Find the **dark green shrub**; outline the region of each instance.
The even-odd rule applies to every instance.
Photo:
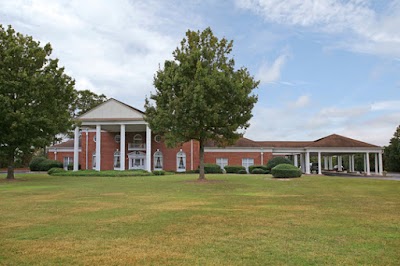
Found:
[[[41,161],[38,165],[39,171],[47,171],[52,168],[63,168],[63,163],[58,161],[46,159],[46,160]]]
[[[159,176],[160,175],[165,175],[165,171],[161,170],[154,170],[152,173],[155,175]]]
[[[247,167],[249,168],[249,172],[252,173],[253,173],[253,170],[256,169],[261,169],[265,171],[266,171],[268,170],[266,166],[264,165],[254,165]]]
[[[56,173],[61,173],[66,171],[62,168],[52,168],[50,169],[46,172],[50,175],[52,175]]]
[[[272,168],[271,172],[274,178],[286,178],[301,177],[302,173],[300,169],[295,166],[291,164],[280,164]]]
[[[247,171],[244,169],[239,170],[237,173],[240,174],[247,174]]]
[[[39,167],[39,164],[44,161],[47,160],[45,157],[34,157],[29,164],[30,171],[41,171]]]
[[[223,172],[220,166],[216,164],[205,164],[204,167],[204,169],[207,174],[216,173],[221,173]]]
[[[241,170],[247,171],[244,169],[246,168],[242,166],[228,165],[223,168],[226,170],[226,173],[237,173]]]
[[[67,167],[68,170],[73,170],[73,166],[74,164],[73,163],[69,163]],[[79,163],[78,168],[78,170],[81,170],[81,166]]]
[[[275,157],[271,159],[270,159],[267,164],[266,166],[267,170],[271,171],[271,169],[280,164],[289,164],[293,165],[291,161],[283,157]]]
[[[255,168],[250,172],[253,174],[265,174],[266,172],[266,171],[260,168]]]

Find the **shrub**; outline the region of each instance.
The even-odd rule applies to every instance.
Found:
[[[39,164],[44,161],[47,160],[45,157],[34,157],[29,164],[30,171],[40,171]]]
[[[249,172],[252,173],[253,173],[253,170],[256,169],[261,169],[265,171],[266,171],[268,170],[266,166],[264,165],[254,165],[247,167],[249,168]]]
[[[228,165],[223,168],[226,170],[226,173],[237,173],[241,170],[247,171],[244,169],[246,168],[242,166],[238,166],[232,165],[233,166]]]
[[[152,172],[153,174],[158,176],[159,175],[165,175],[165,171],[161,170],[155,170]]]
[[[291,164],[292,166],[292,162],[289,160],[283,157],[275,157],[271,159],[270,159],[267,164],[266,166],[267,170],[271,171],[271,169],[280,164]]]
[[[266,172],[266,171],[260,168],[255,168],[250,172],[253,174],[265,174]]]
[[[240,174],[247,174],[247,171],[244,169],[239,170],[237,173]]]
[[[204,167],[205,172],[209,174],[212,173],[221,173],[223,172],[220,166],[216,164],[205,164]]]
[[[280,164],[272,168],[271,172],[274,178],[284,178],[301,177],[302,173],[300,169],[291,164]]]
[[[56,173],[61,173],[66,171],[62,168],[52,168],[50,169],[49,169],[47,173],[50,175],[52,175]]]
[[[38,166],[39,167],[39,171],[47,171],[52,168],[63,168],[63,163],[58,161],[46,159],[46,160],[41,161]]]
[[[73,163],[69,163],[67,167],[68,170],[73,170],[73,166],[74,164]],[[78,168],[78,170],[81,170],[81,166],[79,163]]]

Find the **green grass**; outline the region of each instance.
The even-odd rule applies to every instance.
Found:
[[[0,265],[210,265],[400,265],[400,181],[308,176],[289,180],[275,179],[261,175],[207,175],[212,182],[204,183],[194,182],[196,175],[143,176],[137,177],[59,177],[44,175],[27,174],[17,176],[18,182],[0,182]]]

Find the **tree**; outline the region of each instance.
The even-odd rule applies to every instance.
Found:
[[[180,46],[173,53],[174,60],[166,60],[163,69],[158,69],[153,82],[157,93],[149,95],[152,102],[146,97],[145,110],[145,119],[149,124],[152,130],[165,136],[167,146],[172,147],[193,139],[199,141],[200,167],[199,181],[205,179],[204,170],[204,146],[206,141],[213,141],[221,146],[231,144],[241,136],[237,129],[245,129],[249,126],[248,122],[252,116],[251,111],[257,101],[257,97],[251,93],[258,86],[259,82],[254,80],[246,68],[234,69],[234,59],[228,57],[232,50],[233,42],[225,39],[218,40],[213,34],[212,29],[208,28],[203,31],[186,31],[186,37],[181,42]]]
[[[398,126],[393,136],[390,140],[390,144],[384,148],[384,157],[385,169],[389,171],[400,172],[400,126]]]
[[[77,95],[75,104],[75,108],[73,116],[76,117],[81,115],[92,109],[98,105],[106,101],[108,99],[107,98],[104,94],[98,95],[88,90],[79,90],[81,91],[77,91]]]
[[[28,153],[34,147],[42,147],[50,143],[56,134],[66,132],[72,128],[73,121],[71,115],[76,93],[73,80],[64,73],[64,68],[58,66],[58,59],[49,59],[52,49],[49,43],[43,46],[31,37],[18,33],[10,26],[6,29],[0,24],[0,143],[0,153],[7,157],[8,168],[7,179],[14,179],[14,161],[19,152]]]

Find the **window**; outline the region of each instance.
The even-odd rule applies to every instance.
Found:
[[[216,160],[216,164],[220,166],[222,170],[223,168],[224,170],[224,167],[228,165],[228,158],[217,158]]]
[[[92,158],[92,165],[93,167],[91,168],[96,169],[96,155],[97,154],[93,153]]]
[[[248,172],[248,167],[254,165],[254,159],[252,158],[243,158],[242,161],[242,166],[244,166],[245,167],[247,172]]]
[[[177,172],[185,172],[186,170],[186,155],[182,150],[182,148],[177,154]]]
[[[157,149],[157,150],[154,154],[154,170],[162,170],[163,168],[163,159],[162,152]]]
[[[117,149],[114,153],[114,169],[120,169],[121,165],[120,164],[120,153]]]
[[[140,134],[136,134],[133,139],[133,147],[136,148],[142,148],[143,146],[143,140],[141,135]]]
[[[115,137],[114,138],[116,143],[120,143],[121,136],[119,135],[115,135]]]
[[[64,157],[63,160],[63,166],[64,170],[68,170],[68,166],[73,164],[73,157]]]
[[[155,142],[159,143],[161,140],[161,136],[160,135],[156,135],[154,138]]]

